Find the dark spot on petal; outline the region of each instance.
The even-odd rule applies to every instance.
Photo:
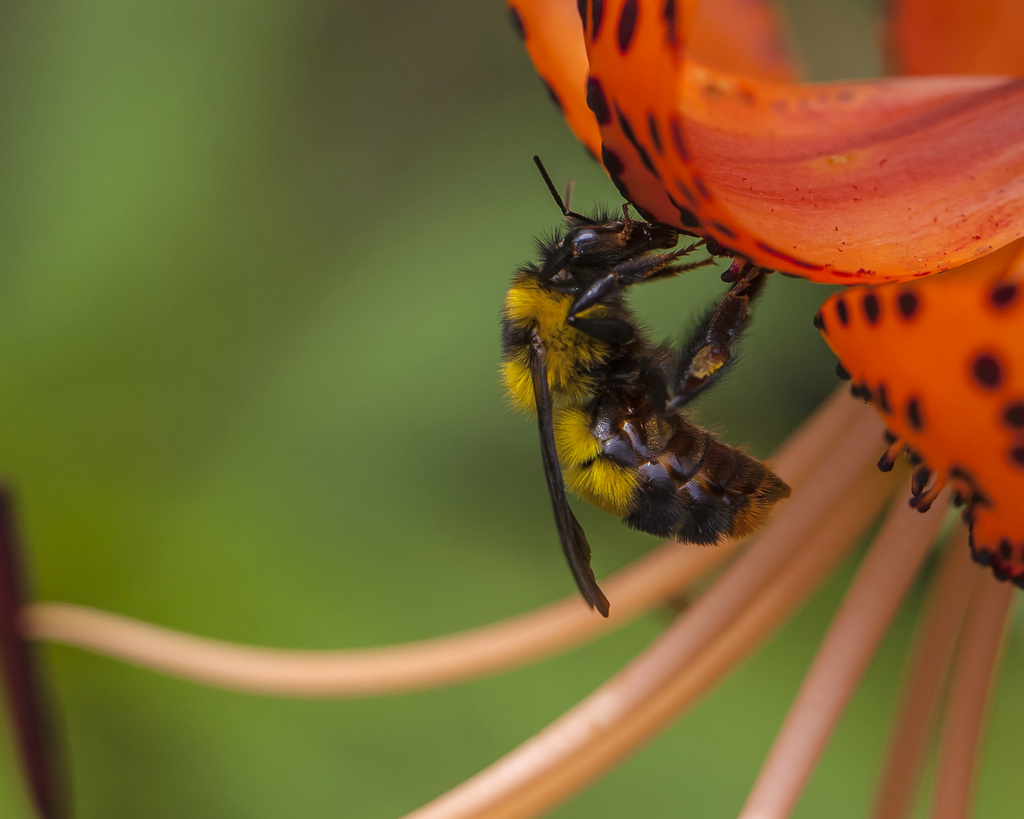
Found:
[[[720,222],[716,221],[711,224],[711,226],[716,232],[727,239],[735,239],[737,235],[735,231],[729,226]]]
[[[591,38],[596,40],[599,34],[603,22],[605,6],[603,0],[592,0],[591,6],[592,28]]]
[[[998,309],[1002,309],[1008,307],[1016,300],[1019,290],[1018,285],[1013,282],[1004,282],[995,284],[991,292],[990,297],[992,305]]]
[[[670,133],[674,147],[680,159],[685,163],[690,162],[690,155],[683,131],[682,121],[677,117],[673,117],[669,122]]]
[[[813,323],[814,327],[820,331],[824,331],[825,327],[825,323],[824,318],[820,310],[816,312],[813,318]]]
[[[665,0],[665,8],[662,9],[662,16],[665,17],[665,39],[671,49],[675,49],[679,48],[679,29],[676,25],[676,0]]]
[[[699,174],[694,174],[692,178],[692,182],[699,196],[706,201],[710,201],[712,196],[703,179]]]
[[[595,115],[599,125],[603,126],[608,125],[611,121],[612,116],[607,100],[600,83],[595,77],[590,76],[587,82],[587,104]]]
[[[1004,376],[1002,364],[994,354],[988,353],[982,353],[975,357],[971,366],[971,371],[976,384],[985,389],[996,389],[1001,385]]]
[[[626,139],[635,146],[637,146],[637,139],[631,124],[629,121],[616,105],[615,110],[619,125]]]
[[[683,208],[679,208],[678,213],[679,222],[683,227],[695,229],[701,227],[701,221],[693,212]]]
[[[924,426],[924,421],[919,398],[912,397],[907,400],[906,404],[905,413],[908,424],[913,430],[918,431],[922,430]]]
[[[876,392],[876,404],[879,410],[885,414],[891,414],[892,410],[889,401],[887,390],[884,384],[880,384]]]
[[[626,0],[620,15],[617,35],[618,37],[618,44],[620,52],[624,54],[628,51],[632,43],[635,32],[638,13],[638,5],[637,0]]]
[[[836,299],[835,310],[840,322],[845,328],[849,323],[849,312],[844,299],[840,297]]]
[[[645,167],[654,175],[658,177],[658,173],[646,149],[638,140],[633,129],[631,124],[626,116],[616,107],[616,112],[618,123],[624,135],[633,146]]]
[[[619,156],[606,146],[602,144],[602,163],[605,167],[608,173],[613,177],[621,176],[624,170],[624,166]]]
[[[873,292],[869,292],[863,297],[862,305],[865,316],[869,324],[874,324],[878,321],[880,310],[880,304],[878,298]]]
[[[1003,420],[1006,425],[1012,428],[1024,428],[1024,401],[1019,400],[1006,403],[1003,413]]]
[[[1013,446],[1009,452],[1009,457],[1012,464],[1017,468],[1024,469],[1024,446]]]
[[[678,179],[674,179],[674,184],[677,190],[681,193],[688,204],[692,208],[699,208],[700,203],[696,196],[682,180]]]
[[[669,43],[675,44],[676,32],[676,27],[677,9],[675,0],[666,0],[662,12],[663,19],[668,32]]]
[[[651,174],[660,179],[660,175],[657,170],[649,154],[643,146],[638,143],[635,147],[638,155],[642,163]]]
[[[1000,558],[1005,561],[1009,561],[1012,557],[1013,552],[1011,543],[1006,539],[1004,538],[999,541],[998,550]]]
[[[582,23],[585,29],[587,23],[588,0],[577,0],[577,9]]]
[[[908,290],[900,293],[897,299],[898,310],[901,316],[906,319],[912,318],[917,312],[919,305],[919,301],[917,295],[913,292]]]
[[[677,209],[679,217],[679,224],[687,228],[699,228],[701,223],[697,216],[692,211],[678,203],[670,194],[668,197],[673,206]]]
[[[660,131],[657,121],[653,114],[648,114],[647,123],[651,141],[657,153],[662,155],[663,151],[663,146],[661,138]]]
[[[835,369],[837,377],[841,380],[846,381],[851,380],[852,376],[850,372],[838,361]]]
[[[825,267],[819,264],[807,262],[784,252],[762,241],[757,241],[757,247],[764,251],[799,268],[811,270],[821,270]]]

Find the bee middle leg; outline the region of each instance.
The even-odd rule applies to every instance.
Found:
[[[588,318],[578,315],[583,311],[606,300],[611,296],[636,283],[671,277],[706,265],[713,261],[710,257],[686,264],[675,264],[678,260],[698,247],[698,243],[674,252],[640,257],[627,260],[596,281],[576,297],[568,312],[567,322],[575,328],[609,344],[625,344],[633,338],[635,331],[630,322],[617,318]]]
[[[685,405],[714,381],[734,357],[734,349],[749,321],[752,302],[761,292],[767,277],[767,271],[748,262],[736,259],[723,276],[723,280],[733,282],[732,286],[717,306],[698,326],[683,346],[677,372],[677,379],[671,406],[677,408]]]

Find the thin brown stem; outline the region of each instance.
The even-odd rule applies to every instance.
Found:
[[[279,696],[330,697],[373,695],[441,686],[515,668],[601,635],[668,599],[730,557],[741,543],[731,542],[712,550],[671,544],[661,547],[610,579],[605,586],[615,600],[615,613],[610,622],[594,616],[574,597],[507,621],[446,637],[404,645],[349,651],[291,651],[240,645],[181,633],[110,613],[68,604],[42,603],[26,607],[21,616],[25,632],[30,638],[70,644],[164,673],[211,685]],[[776,457],[776,468],[798,491],[812,470],[854,418],[866,412],[846,395],[838,394],[829,399],[791,438]]]
[[[970,816],[970,809],[977,772],[986,715],[1014,600],[1019,592],[1010,583],[998,583],[984,576],[976,585],[971,596],[966,619],[958,645],[940,747],[932,812],[933,819],[965,819]]]
[[[26,634],[33,638],[77,646],[152,670],[209,685],[277,696],[310,697],[354,697],[423,689],[459,682],[517,667],[604,634],[672,596],[720,562],[715,550],[688,548],[679,544],[666,544],[608,580],[605,589],[616,598],[616,613],[611,621],[595,616],[576,595],[525,615],[474,630],[404,645],[342,651],[299,651],[247,646],[186,634],[106,612],[68,604],[46,603],[27,607],[22,618]]]
[[[942,561],[931,583],[931,590],[912,643],[915,649],[904,678],[896,722],[892,728],[872,815],[876,819],[904,819],[911,815],[935,719],[952,662],[954,651],[972,591],[976,583],[988,580],[970,558],[966,528],[960,527],[946,546]]]
[[[740,814],[741,819],[781,819],[790,815],[847,704],[890,624],[906,591],[918,572],[942,520],[937,511],[923,517],[898,499],[859,570],[837,613]]]
[[[831,452],[829,459],[820,463],[796,498],[780,510],[747,552],[740,556],[699,600],[689,607],[655,643],[615,677],[550,726],[493,765],[412,814],[408,819],[489,819],[535,815],[539,805],[528,806],[528,813],[514,808],[514,803],[530,799],[539,786],[549,789],[546,799],[560,800],[563,788],[551,780],[552,772],[562,772],[579,755],[604,742],[609,735],[632,720],[654,696],[696,661],[743,612],[748,603],[798,560],[801,549],[815,543],[813,535],[825,518],[849,500],[856,506],[855,482],[875,460],[873,444],[879,439],[880,425],[871,411],[863,410]],[[860,531],[867,522],[862,520],[855,523],[854,531]],[[762,621],[762,626],[770,631],[773,621]]]

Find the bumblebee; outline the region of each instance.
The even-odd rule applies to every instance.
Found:
[[[705,315],[679,350],[650,342],[625,302],[625,292],[635,284],[669,278],[709,263],[684,261],[703,241],[677,249],[681,232],[655,221],[631,217],[627,203],[620,218],[606,213],[588,217],[567,208],[537,156],[533,158],[566,220],[566,228],[549,241],[539,242],[539,262],[519,268],[507,293],[502,314],[503,379],[513,405],[537,416],[544,471],[562,548],[584,599],[606,617],[610,607],[590,567],[590,546],[569,505],[565,484],[578,496],[619,517],[630,527],[658,536],[704,545],[745,535],[760,527],[774,503],[790,495],[790,488],[766,465],[686,421],[680,410],[727,369],[768,272],[737,259],[722,277],[732,285],[720,303]]]

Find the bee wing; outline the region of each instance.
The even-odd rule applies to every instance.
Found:
[[[543,466],[560,541],[571,570],[581,593],[588,604],[607,618],[609,611],[609,601],[599,587],[590,565],[591,550],[583,530],[570,508],[566,494],[554,439],[553,412],[548,385],[545,348],[538,335],[535,331],[531,336],[531,373],[538,420]]]

